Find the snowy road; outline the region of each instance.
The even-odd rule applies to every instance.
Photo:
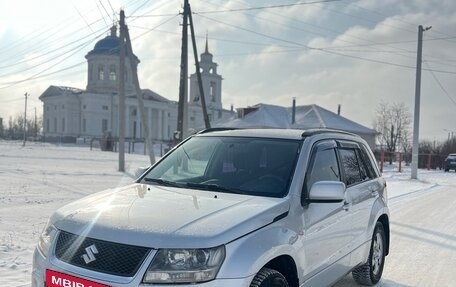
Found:
[[[391,219],[391,245],[390,254],[387,258],[382,281],[377,285],[384,287],[396,287],[419,286],[427,287],[436,286],[456,286],[456,186],[438,186],[390,199]],[[333,287],[355,286],[350,274],[349,275]]]

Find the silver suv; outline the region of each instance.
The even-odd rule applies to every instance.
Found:
[[[61,208],[53,214],[39,239],[34,255],[32,287],[66,287],[199,286],[204,287],[329,286],[350,272],[357,283],[372,286],[380,280],[389,245],[389,219],[385,181],[381,177],[372,154],[365,141],[356,135],[330,130],[305,130],[244,129],[240,130],[208,130],[190,137],[167,154],[131,185],[94,194]]]

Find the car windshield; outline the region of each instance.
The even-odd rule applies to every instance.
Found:
[[[198,136],[190,139],[176,149],[159,163],[143,178],[143,182],[153,184],[213,191],[275,197],[283,197],[287,192],[297,158],[300,142],[295,140],[235,137]]]

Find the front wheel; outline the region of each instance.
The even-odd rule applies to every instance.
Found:
[[[377,222],[375,228],[372,240],[368,261],[364,264],[356,268],[352,271],[352,275],[354,279],[358,284],[372,286],[379,282],[382,275],[384,265],[386,249],[386,241],[385,234],[383,226],[380,222]]]
[[[254,278],[250,286],[251,287],[288,287],[288,283],[285,277],[279,272],[273,269],[267,268],[262,268],[257,274]]]

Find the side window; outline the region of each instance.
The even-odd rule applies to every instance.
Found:
[[[362,181],[367,180],[368,180],[371,178],[368,174],[367,170],[366,165],[362,157],[361,156],[361,152],[359,149],[355,149],[356,153],[357,160],[359,164],[360,176]]]
[[[362,179],[358,162],[355,152],[355,149],[348,149],[342,148],[338,150],[341,158],[342,167],[344,172],[345,178],[345,182],[346,186],[349,186],[362,181]]]
[[[328,148],[321,148],[317,149],[316,153],[314,154],[310,169],[309,169],[306,181],[306,189],[308,193],[315,182],[326,180],[324,181],[340,181],[340,174],[335,150],[332,146]]]
[[[364,148],[360,150],[360,152],[361,158],[365,164],[366,168],[367,168],[367,172],[370,179],[373,179],[378,177],[378,175],[374,166],[366,150]]]

